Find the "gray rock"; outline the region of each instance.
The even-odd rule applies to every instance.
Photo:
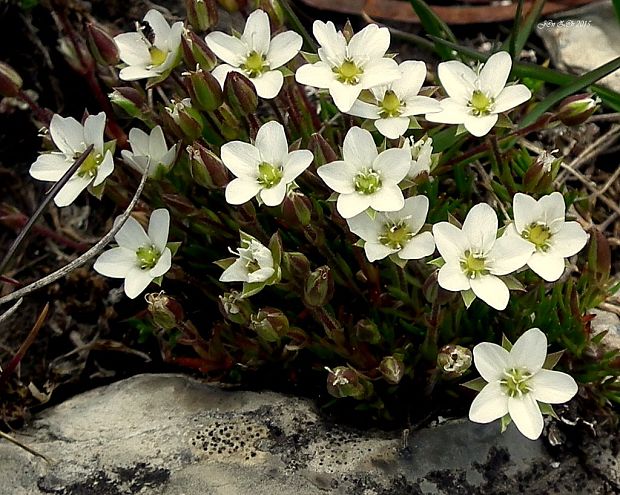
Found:
[[[606,311],[598,309],[591,309],[590,314],[595,314],[595,318],[592,321],[592,332],[595,337],[598,333],[607,332],[601,341],[602,348],[607,351],[620,351],[620,318],[616,314]]]
[[[558,68],[580,74],[598,67],[620,56],[620,23],[617,18],[610,1],[596,2],[575,10],[569,11],[538,23],[537,32],[541,37],[550,53],[552,60]],[[599,82],[616,91],[620,91],[620,71],[616,71]]]
[[[410,433],[361,432],[323,421],[310,401],[269,392],[228,391],[181,375],[140,375],[75,397],[40,414],[29,427],[16,435],[18,439],[52,460],[50,464],[6,442],[0,442],[0,494],[5,495],[122,495],[137,494],[170,495],[315,495],[329,493],[347,495],[454,494],[498,493],[561,494],[572,493],[595,494],[613,493],[613,475],[586,473],[577,457],[551,458],[540,441],[530,442],[512,428],[501,436],[497,424],[481,425],[456,420]]]

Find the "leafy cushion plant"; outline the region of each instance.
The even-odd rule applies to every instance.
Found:
[[[543,98],[542,83],[552,76],[533,66],[521,84],[515,78],[525,68],[514,63],[531,27],[529,20],[489,56],[459,48],[449,31],[422,2],[412,2],[440,55],[450,58],[429,69],[422,61],[402,60],[390,54],[390,30],[373,23],[354,33],[349,23],[340,31],[332,22],[315,21],[310,37],[286,2],[263,2],[247,16],[243,33],[214,31],[218,13],[213,0],[188,0],[187,20],[171,23],[153,8],[134,31],[112,37],[95,24],[89,27],[91,53],[99,61],[86,69],[108,82],[110,67],[118,68],[109,96],[116,113],[108,112],[105,142],[103,112],[80,122],[56,115],[48,121],[50,147],[29,169],[34,179],[62,183],[54,199],[59,207],[72,203],[84,189],[125,207],[137,188],[143,201],[116,221],[112,232],[117,246],[99,255],[93,269],[105,276],[124,279],[124,293],[132,299],[146,292],[148,314],[140,325],[159,340],[165,360],[229,382],[255,383],[258,376],[275,384],[301,384],[306,393],[322,397],[326,389],[335,405],[381,421],[422,421],[432,413],[462,412],[475,395],[461,384],[480,392],[469,410],[472,421],[513,420],[524,435],[536,439],[543,430],[542,413],[554,414],[550,404],[568,402],[577,392],[577,382],[604,407],[619,400],[613,353],[597,354],[588,313],[611,293],[609,248],[603,236],[582,220],[573,206],[577,193],[554,185],[562,160],[547,152],[532,154],[519,139],[548,127],[581,124],[599,107],[597,97],[574,95],[549,113],[553,106],[618,67],[617,61],[581,78],[568,78],[560,89]],[[21,92],[19,76],[2,65],[2,91]],[[618,105],[615,93],[595,88],[608,106]]]

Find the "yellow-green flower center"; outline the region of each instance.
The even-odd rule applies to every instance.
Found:
[[[367,169],[360,172],[355,176],[354,183],[355,188],[356,192],[361,194],[366,195],[372,194],[376,192],[380,189],[382,185],[381,178],[380,174],[372,169]]]
[[[408,225],[403,221],[396,223],[389,223],[384,226],[384,231],[379,237],[379,242],[392,249],[401,249],[413,238],[414,234],[410,231]]]
[[[275,167],[267,162],[263,162],[258,165],[258,179],[259,184],[265,188],[271,188],[279,184],[283,176],[282,169],[279,167]]]
[[[379,113],[382,118],[397,117],[401,115],[402,111],[403,104],[398,97],[392,90],[387,90],[381,104]]]
[[[337,80],[342,83],[347,84],[354,85],[358,84],[360,81],[359,75],[363,74],[363,69],[357,66],[352,60],[346,60],[338,67],[333,68],[333,71],[336,75]]]
[[[531,387],[528,383],[532,375],[529,371],[523,368],[515,368],[504,371],[504,379],[500,380],[500,384],[507,395],[511,397],[520,397],[531,391]]]
[[[79,177],[83,177],[94,178],[96,175],[99,167],[103,160],[103,156],[93,150],[87,157],[82,164],[78,169],[77,174]],[[81,153],[76,153],[75,160],[81,156]]]
[[[241,66],[241,67],[251,79],[259,76],[263,73],[269,70],[269,65],[266,61],[265,56],[255,51],[252,51],[247,57],[245,61]]]
[[[151,60],[151,67],[157,67],[163,64],[167,57],[167,53],[152,45],[149,49]]]
[[[475,90],[469,102],[469,106],[472,110],[472,114],[475,116],[484,116],[490,114],[494,99],[488,96],[480,90]]]
[[[549,249],[550,245],[549,242],[552,236],[549,227],[543,224],[533,223],[522,232],[522,237],[535,245],[537,250],[545,252]]]
[[[136,252],[139,267],[144,270],[151,269],[155,267],[161,256],[161,252],[153,245],[146,245],[139,248]]]
[[[481,275],[486,275],[490,272],[486,267],[486,261],[484,257],[480,255],[467,250],[464,254],[460,261],[460,266],[464,273],[468,278],[473,279]]]

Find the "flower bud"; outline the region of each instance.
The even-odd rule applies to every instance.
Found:
[[[437,356],[437,366],[443,373],[452,377],[458,377],[464,374],[470,367],[472,363],[472,354],[469,349],[458,345],[447,345],[441,348]]]
[[[190,159],[190,171],[192,176],[196,183],[203,187],[211,189],[216,189],[221,188],[228,184],[229,180],[228,170],[217,156],[202,144],[198,141],[187,147],[187,151]]]
[[[104,65],[112,66],[118,64],[120,60],[118,48],[113,38],[99,25],[92,22],[87,23],[87,39],[90,50],[96,61]]]
[[[259,0],[258,8],[264,11],[268,14],[270,21],[270,26],[272,32],[276,31],[284,25],[285,15],[280,5],[278,0]]]
[[[304,254],[297,252],[283,252],[282,267],[284,271],[284,278],[290,280],[305,283],[305,281],[308,277],[310,273],[310,262]]]
[[[425,281],[422,288],[423,293],[428,302],[439,304],[439,305],[447,303],[456,297],[456,292],[447,291],[438,285],[438,270],[435,270]]]
[[[228,320],[241,325],[245,325],[249,324],[252,311],[252,306],[248,299],[243,299],[240,292],[234,290],[226,293],[219,297],[218,306],[222,315]]]
[[[205,31],[214,26],[218,23],[218,11],[216,6],[214,0],[186,0],[185,2],[187,14],[187,20],[193,28],[200,32]]]
[[[228,12],[236,12],[242,10],[246,8],[249,0],[217,0],[218,4]]]
[[[327,379],[327,390],[330,395],[336,398],[340,398],[351,397],[360,400],[371,396],[373,390],[372,385],[369,381],[364,379],[354,370],[345,366],[340,366],[333,369],[325,368],[329,373]]]
[[[146,103],[146,100],[143,93],[134,88],[128,87],[116,87],[114,90],[109,96],[111,103],[124,111],[129,117],[136,117],[142,114]]]
[[[559,105],[559,108],[556,115],[557,119],[567,126],[574,126],[584,123],[596,110],[600,101],[598,98],[588,94],[581,94],[577,95],[573,95],[564,99]]]
[[[209,48],[203,38],[192,31],[186,31],[182,37],[181,44],[183,57],[187,67],[198,67],[208,71],[212,70],[217,64],[217,58]]]
[[[299,224],[303,226],[307,226],[311,222],[312,204],[310,199],[302,193],[292,190],[287,193],[282,205],[283,214],[286,220],[294,224]]]
[[[211,73],[198,68],[196,71],[185,72],[183,75],[186,88],[191,99],[193,107],[197,108],[204,111],[212,111],[217,109],[223,103],[223,96],[221,87],[219,83]]]
[[[168,296],[162,291],[160,292],[147,294],[145,298],[148,304],[147,309],[156,327],[168,331],[178,327],[185,319],[183,308],[176,300]]]
[[[17,95],[21,89],[23,83],[22,79],[16,71],[9,65],[0,61],[0,96],[7,97],[13,97]]]
[[[72,69],[75,70],[78,74],[85,75],[93,69],[94,65],[94,61],[89,51],[81,40],[77,40],[75,44],[70,41],[66,36],[59,39],[58,45],[58,49]]]
[[[393,384],[398,384],[404,376],[405,368],[404,364],[401,359],[394,356],[388,356],[383,358],[380,364],[379,369],[383,377],[388,383]]]
[[[324,139],[322,135],[315,133],[309,138],[308,149],[314,154],[314,161],[317,167],[337,160],[338,159],[337,155],[329,143]]]
[[[609,243],[607,239],[599,229],[594,227],[589,230],[591,231],[588,258],[588,269],[593,272],[597,280],[606,282],[609,278],[612,265],[611,251]]]
[[[347,20],[344,26],[343,25],[342,33],[347,42],[349,42],[353,36],[354,35],[354,31],[351,23],[349,19],[347,19]]]
[[[268,342],[278,342],[282,336],[287,334],[289,327],[289,321],[282,311],[278,309],[269,307],[267,308],[263,308],[255,315],[251,315],[251,327],[259,336],[259,337]]]
[[[194,141],[201,136],[204,125],[204,120],[200,112],[191,105],[191,101],[188,97],[184,99],[173,103],[172,107],[166,107],[167,112],[178,127],[179,127],[183,134],[183,138],[188,141]]]
[[[357,341],[363,342],[367,342],[372,344],[376,344],[380,342],[382,338],[382,336],[376,323],[371,320],[367,319],[362,319],[357,322],[354,327],[354,334]]]
[[[253,83],[246,76],[234,71],[232,71],[227,74],[224,84],[224,98],[233,111],[239,115],[247,115],[255,112],[258,105],[258,97]]]
[[[334,290],[334,284],[332,275],[330,269],[327,265],[324,265],[311,272],[307,278],[304,289],[304,302],[311,307],[320,307],[328,303],[332,298]]]

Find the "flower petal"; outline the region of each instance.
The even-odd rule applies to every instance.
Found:
[[[520,397],[512,397],[508,398],[508,411],[516,426],[523,435],[532,440],[538,439],[542,432],[544,424],[542,414],[532,394],[528,393]]]
[[[60,153],[53,152],[51,153],[45,153],[39,156],[35,162],[31,166],[29,172],[32,177],[38,180],[47,181],[59,181],[71,166],[71,162],[67,161],[66,156]]]
[[[209,49],[219,58],[225,62],[235,67],[239,67],[243,62],[248,50],[248,48],[244,42],[237,38],[219,31],[215,31],[210,33],[206,36],[205,41]]]
[[[509,289],[503,281],[494,275],[483,275],[470,280],[471,288],[475,294],[479,298],[495,309],[500,311],[506,308],[509,301]]]
[[[466,217],[464,222],[462,231],[467,237],[469,243],[469,247],[476,251],[483,253],[487,253],[493,246],[496,240],[498,225],[498,220],[495,211],[486,203],[480,203],[471,208]]]
[[[390,185],[384,184],[378,191],[373,194],[367,196],[370,203],[369,206],[377,211],[388,212],[398,211],[402,209],[404,205],[404,198],[401,189],[396,185]]]
[[[364,244],[364,249],[367,259],[371,262],[378,261],[398,251],[398,249],[393,249],[389,247],[378,242],[368,242]],[[365,216],[365,213],[360,214]]]
[[[137,128],[132,128],[129,132],[129,142],[134,155],[147,156],[149,152],[149,135],[141,129]]]
[[[294,180],[309,167],[314,157],[312,153],[308,150],[297,150],[288,154],[283,166],[283,174],[282,181],[288,184]]]
[[[568,374],[552,370],[542,369],[532,377],[528,382],[532,387],[532,391],[530,392],[537,401],[548,404],[558,404],[567,402],[575,396],[578,390],[577,382]]]
[[[172,254],[170,249],[166,247],[163,251],[159,259],[154,267],[148,271],[150,277],[155,278],[162,276],[170,270],[171,264]]]
[[[413,237],[400,251],[397,255],[402,259],[421,259],[432,254],[435,250],[435,243],[432,234],[429,232],[423,232]]]
[[[364,118],[375,120],[379,118],[379,108],[377,105],[366,102],[360,100],[356,100],[351,108],[347,112],[348,114]]]
[[[168,239],[170,220],[170,215],[167,209],[161,208],[153,211],[150,217],[148,228],[148,236],[157,249],[161,252],[165,250]]]
[[[555,256],[551,253],[535,252],[528,261],[527,264],[532,270],[546,281],[551,282],[558,280],[564,272],[565,268],[565,259],[561,256]]]
[[[363,88],[361,84],[353,85],[345,84],[333,79],[329,87],[330,94],[335,104],[340,111],[344,113],[349,111],[359,96]]]
[[[113,173],[114,169],[114,161],[112,153],[108,150],[105,155],[103,160],[97,169],[95,177],[93,181],[93,186],[96,187],[103,183],[107,177]]]
[[[432,122],[451,124],[462,124],[465,120],[469,118],[470,114],[468,107],[452,98],[446,98],[439,102],[441,108],[440,111],[426,114],[425,119]]]
[[[330,88],[336,81],[334,72],[330,69],[332,68],[326,63],[321,61],[313,64],[306,64],[297,69],[295,74],[295,78],[298,83],[319,88]]]
[[[535,250],[533,244],[517,235],[505,235],[498,239],[489,253],[489,257],[491,261],[489,269],[493,275],[507,275],[525,266],[530,259]]]
[[[452,98],[458,99],[460,103],[466,104],[471,97],[475,88],[476,75],[472,69],[459,61],[447,61],[439,64],[438,69],[438,76],[447,94]]]
[[[83,126],[72,117],[64,118],[57,114],[54,114],[49,127],[51,137],[54,143],[63,153],[69,157],[73,157],[76,151],[81,152],[87,147],[84,144],[84,131]]]
[[[256,89],[258,96],[265,99],[271,99],[277,96],[281,89],[283,84],[284,78],[283,74],[278,70],[273,70],[271,71],[265,72],[258,76],[259,77],[250,78]]]
[[[417,115],[429,113],[436,113],[442,111],[442,108],[440,103],[432,98],[424,96],[414,96],[405,100],[406,106],[402,115]]]
[[[340,194],[337,201],[337,209],[341,216],[346,219],[353,217],[363,212],[370,207],[370,201],[368,196],[364,196],[357,193],[352,193],[350,194]]]
[[[347,50],[348,56],[355,61],[376,59],[384,56],[388,49],[390,44],[390,34],[388,28],[384,27],[380,28],[377,24],[369,24],[361,30],[353,35],[349,41]]]
[[[267,54],[269,49],[271,34],[268,14],[264,11],[259,9],[254,11],[248,16],[241,39],[241,40],[249,49],[249,51],[254,51],[263,55]]]
[[[360,214],[346,220],[347,221],[350,231],[362,239],[367,242],[377,242],[379,236],[381,232],[382,223],[385,219],[384,215],[379,213],[373,219],[365,212],[360,213]]]
[[[513,198],[513,215],[514,217],[516,230],[520,234],[533,223],[544,221],[542,206],[532,197],[522,193],[517,193]]]
[[[506,85],[512,66],[512,61],[509,52],[501,51],[491,55],[481,69],[479,75],[480,89],[492,98],[497,97],[502,91]]]
[[[514,367],[525,368],[532,374],[538,373],[541,369],[547,356],[547,337],[539,328],[532,328],[523,333],[515,343],[510,352],[510,358]]]
[[[266,55],[267,62],[269,63],[271,69],[275,69],[281,67],[295,57],[299,52],[302,46],[303,41],[300,35],[293,31],[285,31],[275,36],[270,43],[269,50]]]
[[[378,152],[374,141],[370,132],[359,127],[352,127],[346,134],[343,144],[343,157],[346,162],[352,164],[356,170],[360,170],[364,168],[369,168],[374,165],[375,160],[378,156]]]
[[[404,179],[408,172],[410,167],[410,154],[408,150],[401,148],[392,148],[384,151],[376,157],[372,164],[372,169],[381,173],[381,180],[384,186],[398,184]],[[373,149],[376,149],[373,142]]]
[[[279,167],[283,165],[288,156],[288,145],[285,134],[284,127],[278,122],[273,120],[262,125],[258,131],[254,145],[260,151],[261,160],[273,166]]]
[[[355,193],[354,178],[356,170],[352,164],[346,161],[334,161],[318,168],[317,173],[326,184],[334,191],[343,194],[348,194]]]
[[[151,240],[147,235],[140,223],[134,217],[129,217],[115,236],[115,240],[119,246],[135,252],[141,247],[151,244]]]
[[[524,85],[518,84],[514,85],[508,86],[502,90],[495,100],[493,108],[494,113],[501,113],[516,107],[521,104],[529,100],[532,96],[530,90]]]
[[[554,233],[551,239],[551,246],[548,252],[549,254],[557,256],[566,257],[572,256],[580,251],[585,245],[588,239],[588,235],[578,222],[572,221],[562,223],[558,231]]]
[[[154,277],[151,277],[148,270],[143,270],[136,266],[125,276],[124,287],[125,294],[131,299],[134,299],[142,293],[152,281]]]
[[[504,378],[504,372],[512,367],[512,363],[509,352],[502,347],[494,343],[487,342],[483,342],[476,345],[473,350],[474,363],[477,370],[484,380],[490,382],[497,382]]]
[[[113,278],[125,278],[125,277],[137,263],[136,253],[134,251],[121,247],[115,247],[101,254],[97,259],[93,266],[94,270],[102,275]]]
[[[248,282],[248,270],[245,263],[242,259],[238,259],[222,273],[218,281],[225,282]]]
[[[247,202],[257,195],[261,189],[260,184],[255,180],[249,179],[245,178],[236,178],[227,185],[225,192],[225,197],[227,202],[232,205],[239,205]]]
[[[381,118],[375,121],[375,126],[381,134],[389,139],[396,139],[404,134],[408,129],[410,121],[409,117],[391,117],[389,118]]]
[[[261,157],[258,148],[248,143],[240,141],[232,141],[221,146],[221,159],[225,166],[237,177],[252,178],[256,178],[257,168],[261,161]]]
[[[96,115],[91,115],[86,118],[84,125],[84,143],[87,145],[93,144],[95,151],[100,153],[103,149],[104,133],[106,121],[106,116],[104,112],[101,112]]]
[[[169,36],[170,32],[170,26],[164,17],[163,14],[155,9],[151,9],[145,14],[144,21],[148,23],[152,30],[155,37],[155,44],[158,45],[163,42],[164,43],[166,42]]]
[[[487,115],[478,117],[471,115],[464,119],[463,124],[468,131],[473,135],[477,137],[481,137],[486,135],[493,127],[497,122],[498,118],[498,114]]]
[[[427,197],[423,195],[417,195],[406,199],[404,207],[400,212],[396,213],[387,214],[389,218],[397,219],[401,218],[405,220],[411,232],[415,234],[421,229],[425,222],[429,207],[429,201]]]
[[[151,57],[147,46],[141,34],[136,32],[121,33],[113,38],[119,50],[119,56],[122,61],[130,66],[145,66],[151,62]]]
[[[558,221],[565,221],[565,204],[563,196],[560,192],[556,191],[540,198],[538,202],[544,213],[544,219],[546,224],[550,226],[552,224]]]
[[[438,250],[444,260],[448,263],[454,263],[458,264],[459,259],[461,258],[468,247],[467,238],[464,232],[457,227],[447,222],[441,222],[434,225],[432,230]],[[465,289],[456,289],[460,291]]]
[[[375,86],[391,83],[401,77],[401,74],[398,68],[398,64],[393,59],[387,58],[378,58],[370,61],[364,65],[364,73],[360,75],[360,82],[358,85],[365,89],[369,89]]]
[[[138,66],[129,66],[122,69],[119,73],[119,78],[124,81],[133,81],[141,79],[146,79],[158,76],[159,72],[153,69],[146,69],[146,67]]]
[[[286,184],[282,180],[279,184],[271,188],[264,188],[260,190],[260,197],[267,207],[268,206],[273,207],[281,204],[286,194]]]
[[[80,194],[92,182],[92,178],[88,177],[79,177],[76,173],[55,196],[54,201],[57,206],[62,207],[70,205]]]
[[[441,267],[438,274],[438,283],[443,289],[456,292],[470,289],[470,280],[463,272],[459,264],[451,261],[447,261],[446,264]]]
[[[469,419],[474,422],[479,423],[488,423],[505,416],[508,412],[508,400],[501,389],[499,382],[493,382],[486,385],[473,400],[469,412]]]
[[[313,24],[313,34],[320,46],[319,53],[323,61],[328,61],[333,65],[339,64],[346,58],[347,52],[347,42],[342,32],[337,32],[333,23],[329,21],[326,23],[316,20]]]
[[[211,73],[215,79],[219,82],[220,85],[223,89],[227,75],[232,71],[240,73],[247,77],[247,75],[243,71],[236,67],[226,64],[221,64],[214,68]]]
[[[158,125],[152,129],[148,138],[148,153],[151,157],[154,166],[161,162],[163,157],[168,151],[166,141],[161,126]]]
[[[392,83],[391,88],[399,98],[407,100],[417,95],[425,82],[426,76],[426,64],[421,61],[408,60],[403,62],[398,66],[401,73],[401,77]]]

